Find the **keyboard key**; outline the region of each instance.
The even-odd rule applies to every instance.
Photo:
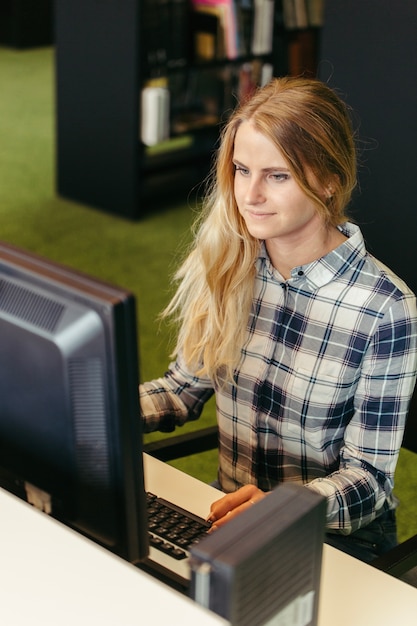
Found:
[[[194,543],[204,537],[211,525],[204,520],[180,508],[175,505],[157,497],[156,495],[148,493],[148,529],[150,533],[150,545],[177,559],[182,559],[188,556],[186,550]]]

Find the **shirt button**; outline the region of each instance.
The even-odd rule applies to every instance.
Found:
[[[305,273],[301,270],[299,271],[298,272],[298,276],[303,276],[304,274]]]

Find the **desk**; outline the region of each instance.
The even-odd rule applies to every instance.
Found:
[[[140,626],[144,624],[180,624],[184,626],[220,626],[226,622],[132,566],[6,492],[0,489],[0,623],[9,626],[21,626],[29,623],[47,626],[82,624],[99,624],[103,626]],[[323,570],[319,626],[384,626],[398,623],[402,626],[414,626],[416,622],[417,590],[328,546],[324,546]],[[218,494],[214,489],[154,459],[145,456],[145,474],[147,486],[163,496],[169,494],[181,504],[202,515],[206,514],[209,504]]]
[[[61,524],[0,488],[0,623],[4,626],[22,626],[28,624],[47,626],[99,625],[104,626],[140,626],[167,624],[186,626],[218,626],[226,623],[216,615],[207,611],[188,598],[168,588],[138,569]]]
[[[332,547],[324,544],[323,557],[321,592],[319,610],[319,626],[382,626],[398,624],[402,626],[417,626],[417,589],[410,586]],[[204,517],[208,514],[209,504],[220,496],[218,491],[171,467],[145,455],[144,462],[146,487],[164,497],[173,499],[182,506]]]

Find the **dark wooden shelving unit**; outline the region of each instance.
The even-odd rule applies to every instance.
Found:
[[[18,49],[24,49],[42,46],[48,46],[52,44],[53,40],[53,0],[1,0],[0,5],[0,45]]]
[[[93,0],[59,0],[55,5],[57,133],[57,191],[63,197],[131,219],[137,219],[161,203],[186,200],[192,190],[196,190],[208,172],[221,125],[236,101],[231,96],[232,87],[222,89],[230,98],[217,102],[218,114],[213,123],[179,130],[174,117],[180,113],[187,113],[187,103],[181,104],[174,85],[198,76],[204,77],[204,72],[220,73],[254,59],[251,55],[232,60],[224,59],[203,63],[194,58],[190,32],[187,46],[190,51],[185,63],[167,63],[155,72],[167,73],[171,91],[172,137],[186,137],[189,144],[165,152],[147,148],[140,140],[140,92],[150,75],[146,46],[149,39],[149,24],[145,19],[146,2],[138,0],[108,0],[100,4]],[[273,65],[274,76],[289,73],[288,43],[290,34],[283,29],[280,2],[275,2],[273,48],[270,55],[256,57]],[[182,98],[184,90],[176,89]]]

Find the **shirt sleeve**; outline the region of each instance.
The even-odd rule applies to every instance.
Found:
[[[307,486],[324,495],[328,500],[327,525],[329,530],[348,534],[369,523],[379,515],[387,504],[392,507],[394,474],[403,437],[407,413],[416,378],[416,351],[417,319],[415,298],[409,297],[398,301],[388,310],[381,322],[365,357],[361,377],[355,394],[354,414],[345,431],[344,443],[340,453],[340,464],[338,470],[326,477],[313,480]]]
[[[171,432],[177,427],[188,421],[198,419],[205,403],[212,395],[214,391],[210,379],[198,377],[189,372],[182,363],[180,356],[176,362],[172,363],[163,377],[139,385],[139,390],[141,413],[144,424],[144,432],[151,432],[156,431]]]

